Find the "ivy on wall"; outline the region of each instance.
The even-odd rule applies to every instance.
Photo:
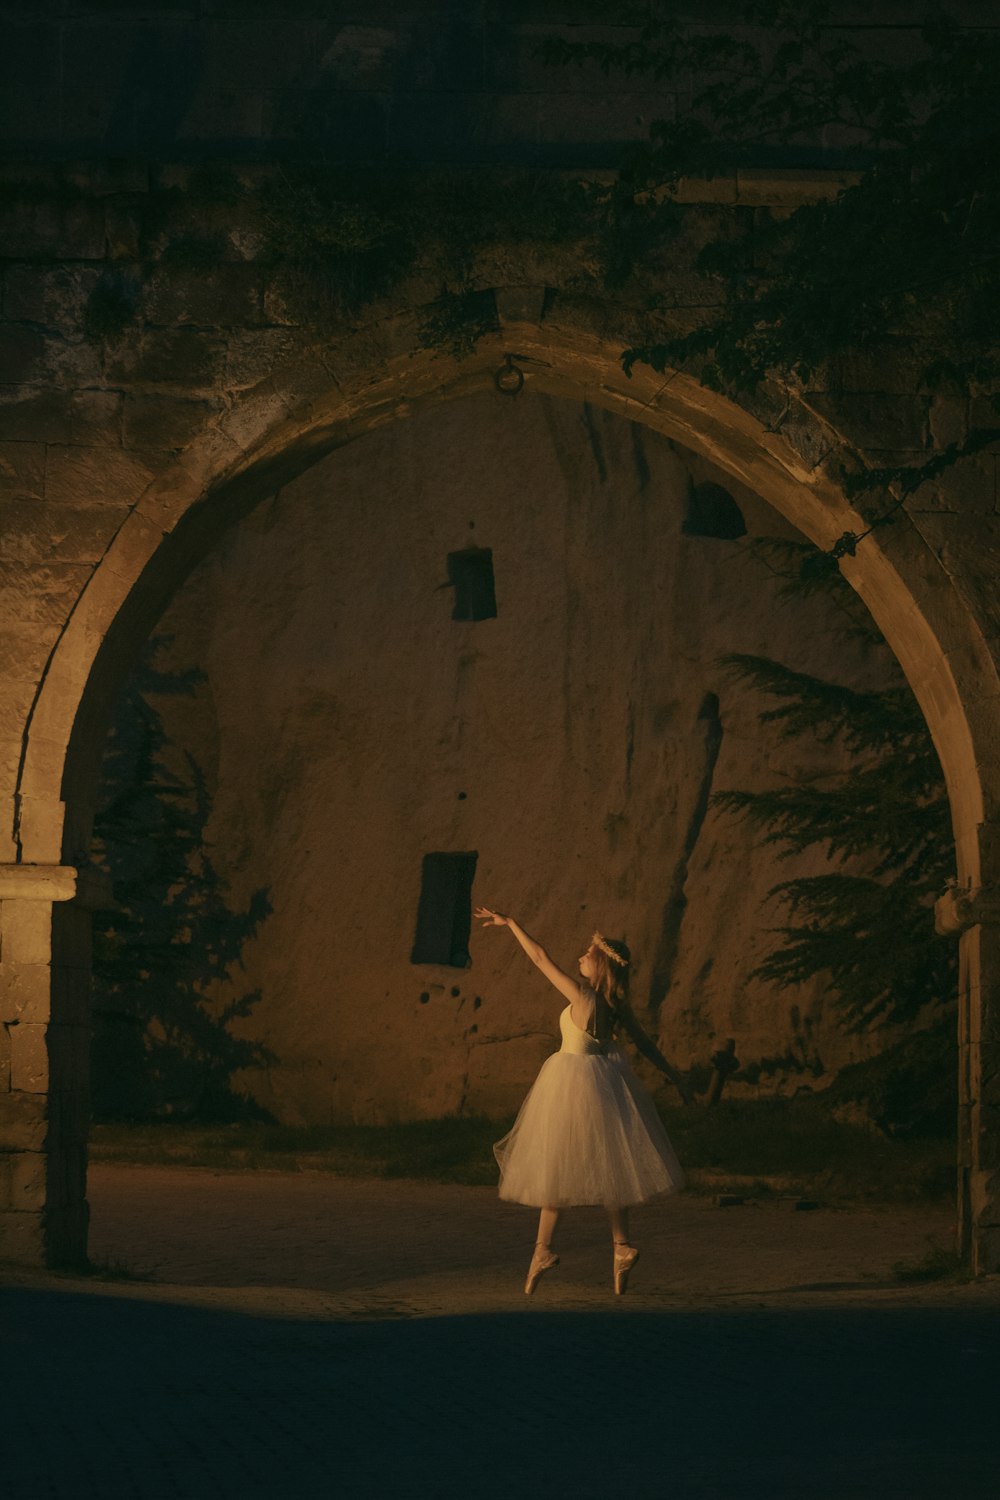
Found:
[[[657,121],[603,198],[602,260],[609,283],[645,287],[648,333],[624,353],[624,366],[689,367],[709,386],[740,395],[773,378],[793,389],[827,381],[839,358],[888,358],[903,348],[913,365],[913,391],[954,398],[965,407],[967,427],[934,456],[847,476],[847,489],[876,524],[954,463],[1000,440],[1000,90],[1000,28],[957,25],[942,4],[909,29],[844,26],[826,0],[741,0],[731,25],[690,25],[674,17],[657,21],[627,46],[549,38],[543,50],[553,66],[596,62],[603,68],[691,93],[678,118]],[[683,179],[731,177],[741,164],[828,164],[832,153],[846,169],[845,185],[828,199],[777,212],[729,213],[695,254],[694,267],[715,289],[693,325],[687,310],[659,295],[658,270],[683,241],[686,217],[675,196]],[[839,552],[853,551],[859,538],[847,536]]]

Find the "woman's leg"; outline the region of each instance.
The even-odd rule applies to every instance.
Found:
[[[540,1212],[537,1240],[537,1244],[550,1248],[559,1217],[559,1210],[552,1208],[543,1208]]]
[[[559,1263],[559,1257],[551,1249],[551,1242],[559,1216],[558,1210],[551,1208],[543,1208],[540,1213],[538,1235],[531,1261],[525,1286],[525,1293],[531,1296],[545,1271],[549,1270]]]
[[[613,1276],[615,1295],[622,1295],[625,1291],[630,1273],[639,1257],[639,1252],[631,1244],[629,1238],[628,1209],[623,1207],[608,1209],[613,1241]]]
[[[628,1209],[624,1207],[608,1209],[609,1220],[613,1239],[616,1244],[625,1245],[630,1244],[629,1235],[629,1222]]]

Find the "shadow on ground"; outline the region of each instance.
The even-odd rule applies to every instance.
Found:
[[[5,1445],[4,1476],[11,1494],[67,1500],[235,1497],[299,1500],[345,1495],[486,1500],[532,1495],[589,1500],[621,1493],[633,1500],[925,1500],[993,1500],[998,1490],[993,1426],[1000,1365],[1000,1310],[994,1307],[644,1310],[538,1311],[371,1322],[270,1317],[159,1302],[114,1292],[16,1287],[2,1293],[5,1430],[18,1440]]]

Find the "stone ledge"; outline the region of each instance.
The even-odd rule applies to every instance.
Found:
[[[77,893],[77,871],[76,867],[47,864],[0,864],[0,901],[16,900],[27,900],[43,902],[61,902],[73,899]]]
[[[75,900],[84,910],[102,910],[113,909],[115,904],[110,878],[100,869],[51,864],[13,863],[0,865],[0,901],[25,900],[35,902],[64,902]]]

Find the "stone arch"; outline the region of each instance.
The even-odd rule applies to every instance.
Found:
[[[757,492],[818,547],[827,548],[845,531],[866,529],[830,471],[851,450],[843,438],[800,402],[773,426],[677,370],[663,376],[638,368],[629,380],[620,370],[620,342],[544,324],[513,326],[480,342],[474,355],[461,363],[423,351],[406,352],[361,373],[349,388],[336,387],[322,364],[274,377],[239,404],[222,424],[204,434],[151,484],[122,522],[49,658],[30,717],[13,822],[21,863],[80,862],[90,835],[73,816],[72,799],[85,785],[89,740],[131,659],[129,643],[155,619],[187,571],[237,517],[330,451],[371,430],[435,404],[488,386],[513,341],[519,345],[526,388],[601,405],[692,448]],[[1000,767],[990,752],[1000,726],[1000,681],[982,636],[917,531],[904,523],[868,538],[842,568],[888,640],[921,705],[941,759],[952,805],[960,884],[980,885],[976,828],[995,814],[1000,797]],[[62,819],[67,793],[71,816]]]
[[[352,378],[337,380],[317,349],[247,394],[152,481],[123,519],[68,620],[45,667],[27,726],[12,817],[20,883],[8,881],[4,899],[19,898],[33,910],[52,902],[52,925],[35,938],[35,956],[51,940],[51,1009],[46,1013],[49,1099],[75,1101],[61,1125],[49,1125],[48,1254],[81,1254],[85,1238],[80,1049],[84,1044],[87,876],[76,873],[86,859],[97,770],[110,707],[139,645],[182,580],[227,526],[337,446],[442,401],[487,388],[508,353],[523,373],[526,389],[598,404],[696,451],[758,493],[815,544],[826,549],[844,532],[865,530],[836,477],[841,465],[858,461],[844,437],[800,400],[787,395],[759,414],[705,389],[684,372],[621,371],[621,339],[541,316],[541,299],[497,293],[501,332],[481,339],[472,355],[461,360],[416,347],[414,319],[367,330]],[[916,529],[906,520],[866,539],[842,568],[880,627],[921,704],[940,756],[951,800],[960,885],[977,889],[990,880],[996,855],[989,837],[1000,793],[1000,683],[979,628]],[[991,1270],[1000,1257],[992,1183],[970,1147],[965,1208],[977,1266]],[[979,927],[966,919],[963,966],[967,1111],[978,1098],[974,1026],[981,968],[987,959]]]

